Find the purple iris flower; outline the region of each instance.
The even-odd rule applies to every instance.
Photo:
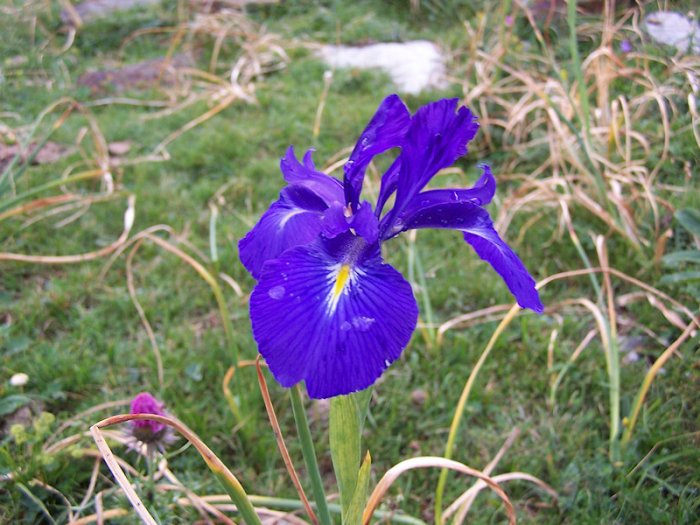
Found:
[[[483,174],[472,189],[423,189],[438,172],[467,153],[467,145],[479,128],[475,117],[467,107],[457,107],[458,99],[445,99],[423,106],[412,117],[398,95],[386,97],[366,127],[344,167],[343,182],[316,170],[309,150],[300,163],[291,147],[281,161],[281,170],[287,185],[255,226],[239,243],[240,260],[258,281],[249,301],[254,338],[274,377],[286,388],[304,380],[311,398],[327,398],[369,388],[406,347],[417,324],[418,308],[411,287],[399,272],[382,260],[380,245],[406,230],[428,228],[459,230],[481,258],[490,263],[522,307],[543,312],[534,281],[516,254],[498,235],[484,206],[491,201],[497,184],[488,166],[482,165]],[[373,157],[392,148],[401,148],[400,154],[383,175],[376,207],[360,199],[365,171]],[[393,207],[383,214],[383,209],[393,194]]]

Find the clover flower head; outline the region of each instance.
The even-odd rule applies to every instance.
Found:
[[[168,426],[160,422],[147,420],[132,420],[130,423],[132,436],[137,440],[143,443],[148,444],[161,443],[165,441],[168,436]],[[149,392],[143,392],[135,396],[131,403],[130,414],[152,414],[162,416],[167,416],[163,404],[157,400]]]
[[[381,245],[407,230],[430,228],[460,230],[464,239],[502,278],[521,306],[542,313],[543,307],[531,276],[513,250],[499,237],[484,206],[493,198],[497,184],[488,165],[481,165],[482,175],[472,189],[423,189],[436,174],[467,153],[467,145],[479,128],[474,114],[455,99],[443,99],[422,107],[412,116],[399,96],[391,95],[384,100],[361,135],[345,166],[342,182],[317,170],[309,150],[299,162],[291,146],[281,161],[281,170],[287,184],[251,231],[239,243],[240,260],[258,281],[250,300],[250,313],[254,338],[274,377],[285,388],[304,380],[311,398],[327,398],[369,388],[407,345],[416,326],[419,311],[410,285],[396,269],[382,261]],[[366,168],[376,155],[397,147],[401,152],[383,175],[376,205],[360,198]],[[384,209],[393,195],[393,206],[386,213]]]

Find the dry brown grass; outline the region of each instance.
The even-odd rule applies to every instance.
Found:
[[[212,12],[210,3],[196,3],[179,13],[183,21],[172,27],[136,31],[123,42],[122,50],[136,39],[152,36],[171,35],[160,75],[170,68],[173,57],[178,51],[196,57],[210,40],[214,41],[207,71],[189,67],[176,67],[178,83],[160,83],[163,99],[155,100],[112,95],[83,105],[70,98],[62,98],[48,106],[30,125],[13,127],[0,126],[3,142],[10,140],[21,145],[9,166],[3,166],[0,184],[10,184],[11,195],[0,200],[0,220],[21,216],[37,221],[58,215],[62,217],[59,227],[75,220],[88,210],[91,204],[120,195],[113,173],[143,162],[162,161],[171,158],[167,146],[189,131],[223,111],[237,101],[255,104],[255,87],[267,74],[284,68],[288,60],[283,41],[251,21],[243,12],[244,2],[218,2],[216,11]],[[141,105],[149,108],[160,107],[164,109],[142,116],[144,121],[156,119],[175,113],[202,102],[208,107],[205,111],[162,139],[148,154],[135,158],[120,158],[110,153],[107,141],[89,107],[117,104]],[[43,189],[61,188],[62,194],[31,200],[43,188],[34,188],[18,195],[15,191],[15,178],[24,172],[45,141],[70,119],[81,118],[85,121],[74,141],[82,160],[69,166],[61,175],[61,180]],[[40,42],[33,38],[35,49],[41,54],[54,55],[65,51],[65,45],[58,49],[51,44],[58,37],[41,24],[42,17],[51,11],[51,1],[30,1],[19,7],[3,7],[5,14],[31,26],[43,38]],[[126,240],[123,234],[108,250],[74,256],[46,257],[3,254],[2,258],[32,263],[57,264],[74,263],[103,256],[117,249]],[[101,180],[101,188],[90,194],[72,192],[67,188],[68,183],[85,181],[92,178]],[[133,223],[133,204],[131,200],[127,211]],[[70,12],[70,2],[65,1],[61,5]],[[69,29],[73,32],[81,29],[78,23]],[[70,210],[76,213],[65,218]],[[37,141],[36,151],[31,152]],[[7,115],[19,119],[19,115]]]
[[[531,217],[519,234],[538,223],[551,221],[553,214],[560,225],[559,234],[564,232],[564,209],[573,209],[577,215],[587,212],[604,223],[604,233],[623,237],[636,247],[649,247],[661,242],[666,232],[662,220],[665,210],[674,211],[660,190],[659,174],[668,160],[671,140],[671,122],[683,110],[678,106],[687,102],[690,108],[693,130],[697,139],[698,117],[696,103],[700,58],[695,56],[660,57],[637,51],[624,55],[617,50],[620,39],[642,34],[638,24],[644,10],[631,9],[620,15],[615,13],[614,2],[606,2],[602,23],[580,23],[577,29],[578,39],[594,44],[581,61],[581,73],[585,86],[558,61],[529,8],[519,1],[515,15],[526,19],[539,44],[536,49],[526,47],[508,27],[497,34],[489,33],[489,18],[465,22],[467,47],[455,56],[456,62],[466,65],[457,79],[463,84],[465,102],[476,110],[480,117],[485,146],[506,153],[509,160],[499,178],[517,181],[517,189],[504,200],[497,223],[499,229],[506,230],[516,214],[524,213]],[[544,161],[533,170],[528,159],[532,150],[543,152]],[[681,192],[685,188],[666,185],[664,191]],[[660,123],[656,129],[648,127],[650,121]]]

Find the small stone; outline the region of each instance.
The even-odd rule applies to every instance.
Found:
[[[69,25],[73,25],[76,21],[73,15],[77,15],[81,22],[90,22],[97,19],[106,17],[115,12],[146,7],[147,6],[160,4],[160,0],[86,0],[73,6],[72,7],[73,14],[67,10],[62,11],[61,16],[62,21]]]
[[[640,360],[640,356],[637,352],[633,351],[630,351],[624,356],[622,360],[623,364],[629,364],[634,363]]]
[[[424,405],[428,398],[428,394],[425,390],[421,389],[417,389],[412,391],[410,397],[413,404],[420,406]]]
[[[94,94],[110,88],[117,92],[146,88],[156,85],[176,85],[180,78],[178,69],[190,67],[194,64],[194,59],[188,54],[176,54],[169,59],[161,58],[148,60],[126,65],[120,68],[112,68],[88,71],[80,76],[77,81],[77,85],[87,87]]]
[[[110,154],[116,156],[123,156],[127,154],[130,150],[132,145],[132,141],[119,141],[117,142],[113,142],[108,144],[108,149]]]
[[[27,384],[29,380],[29,376],[24,373],[17,373],[10,377],[10,385],[14,387],[21,387]]]

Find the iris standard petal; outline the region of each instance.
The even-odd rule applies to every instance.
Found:
[[[377,217],[375,216],[370,203],[366,201],[360,204],[355,214],[348,216],[346,207],[339,203],[335,203],[324,212],[321,219],[323,235],[327,238],[334,238],[339,235],[352,230],[369,244],[373,244],[378,240],[379,226]]]
[[[445,99],[421,107],[413,117],[402,147],[400,169],[397,184],[396,202],[392,211],[396,215],[422,189],[438,171],[451,165],[460,157],[467,153],[467,144],[475,135],[478,129],[476,118],[469,109],[463,106],[457,109],[458,99]]]
[[[399,96],[394,94],[389,96],[383,100],[373,117],[360,136],[344,168],[345,175],[344,184],[346,203],[351,204],[354,212],[359,202],[366,167],[371,161],[373,157],[389,149],[400,146],[409,127],[411,119],[409,111]]]
[[[322,218],[322,231],[324,236],[328,238],[333,238],[352,229],[357,235],[361,237],[369,244],[373,244],[378,240],[379,230],[379,225],[378,220],[373,211],[370,202],[364,201],[359,206],[356,213],[350,216],[347,215],[347,208],[339,203],[335,203],[324,212]]]
[[[544,309],[535,286],[535,282],[517,255],[498,235],[486,210],[471,202],[453,202],[453,203],[429,205],[398,221],[395,226],[401,226],[401,231],[412,229],[429,228],[455,229],[463,232],[465,240],[472,246],[480,257],[489,263],[505,282],[520,306],[541,313]]]
[[[373,244],[378,240],[379,226],[377,217],[375,215],[370,202],[364,201],[359,206],[356,212],[351,219],[351,226],[359,236],[363,238],[368,244]]]
[[[384,206],[392,194],[396,191],[401,163],[401,158],[399,155],[383,175],[381,181],[380,188],[375,211],[376,216],[380,217],[383,210]]]
[[[293,247],[310,243],[317,238],[321,230],[321,216],[326,206],[324,202],[310,190],[304,187],[294,185],[283,189],[278,200],[271,205],[251,231],[239,242],[239,256],[246,269],[258,280],[263,266],[266,261],[277,257],[286,250]]]
[[[322,220],[322,232],[325,237],[329,238],[333,238],[343,233],[347,232],[350,228],[345,212],[345,206],[338,202],[337,202],[332,205],[323,213]]]
[[[344,202],[344,196],[341,183],[336,179],[315,169],[311,156],[312,151],[310,149],[305,155],[303,164],[299,162],[295,154],[294,149],[291,145],[280,162],[280,168],[286,181],[290,184],[295,185],[302,186],[312,191],[324,201],[329,206],[334,202]]]
[[[265,265],[262,276],[251,297],[250,309],[253,332],[260,351],[278,382],[287,388],[304,379],[311,398],[323,398],[347,394],[369,387],[400,354],[409,341],[416,324],[418,312],[411,288],[398,271],[383,262],[377,245],[367,248],[363,241],[349,233],[328,241],[323,241],[290,250]]]

